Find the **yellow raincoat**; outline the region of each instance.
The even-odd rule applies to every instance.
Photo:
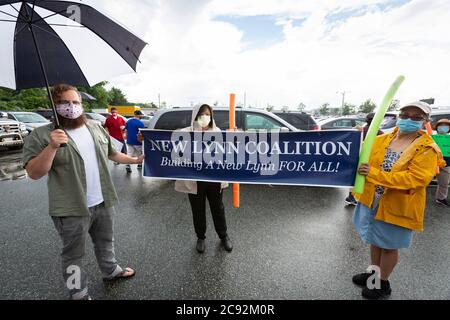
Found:
[[[384,193],[380,201],[377,213],[375,219],[417,231],[423,231],[423,226],[426,197],[426,188],[435,175],[437,166],[445,166],[441,151],[437,145],[428,134],[422,131],[418,131],[419,137],[404,151],[399,159],[393,167],[391,172],[385,172],[381,170],[386,151],[392,140],[398,132],[398,127],[392,133],[382,135],[377,137],[374,144],[369,162],[370,166],[370,171],[367,177],[363,194],[355,194],[355,198],[362,204],[371,208],[374,198],[376,185],[385,187]]]

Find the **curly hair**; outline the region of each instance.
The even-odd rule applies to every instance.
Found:
[[[73,90],[73,91],[77,92],[77,93],[81,101],[81,95],[77,88],[73,86],[66,84],[59,84],[52,87],[51,92],[52,97],[55,102],[55,103],[59,101],[63,93],[69,91]]]

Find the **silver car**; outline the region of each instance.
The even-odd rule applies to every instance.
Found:
[[[253,130],[265,130],[278,129],[281,131],[299,131],[298,129],[281,118],[270,112],[261,109],[243,108],[236,108],[236,114],[235,116],[237,129],[246,131]],[[150,120],[149,129],[174,130],[190,126],[191,125],[192,107],[184,107],[180,108],[163,109],[156,112],[153,118]],[[229,129],[229,109],[225,107],[214,107],[214,119],[217,126],[223,130]]]
[[[50,123],[51,122],[42,116],[34,112],[19,112],[15,111],[13,112],[8,112],[8,118],[16,121],[24,123],[28,132],[32,132],[35,128],[46,125]]]

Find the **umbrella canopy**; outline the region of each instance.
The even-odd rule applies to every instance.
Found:
[[[87,5],[76,1],[34,0],[26,1],[0,0],[0,58],[2,62],[0,69],[0,86],[16,89],[24,89],[64,83],[79,86],[91,86],[99,82],[114,76],[136,70],[138,59],[146,43],[115,21]],[[44,80],[42,68],[45,71],[48,83]],[[44,63],[41,69],[40,60]]]
[[[87,101],[93,101],[97,100],[96,98],[89,94],[85,92],[80,92],[80,94],[82,98],[82,100]]]

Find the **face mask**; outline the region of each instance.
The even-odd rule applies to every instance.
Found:
[[[200,125],[203,128],[209,125],[211,121],[211,117],[206,115],[201,115],[203,116],[198,117],[197,121]]]
[[[82,114],[83,112],[83,108],[81,104],[77,104],[77,105],[70,103],[66,104],[62,104],[56,105],[56,110],[59,115],[65,118],[71,119],[75,119],[79,118]]]
[[[410,133],[415,132],[422,129],[423,125],[423,121],[416,121],[409,119],[398,119],[396,125],[399,129],[401,133]]]
[[[444,125],[442,125],[437,128],[438,133],[448,133],[450,129],[450,126]]]

